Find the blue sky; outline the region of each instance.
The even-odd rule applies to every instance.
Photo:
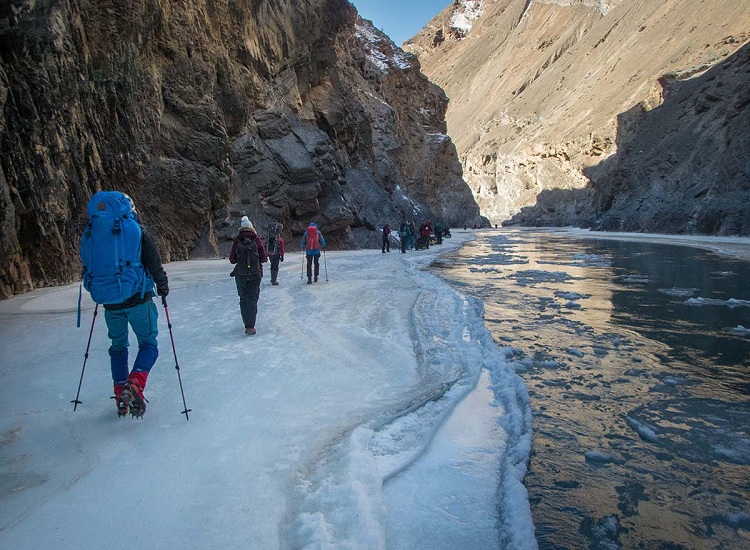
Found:
[[[389,35],[394,42],[399,46],[404,42],[415,35],[435,16],[451,3],[451,0],[350,0],[363,18],[371,20],[376,27]]]

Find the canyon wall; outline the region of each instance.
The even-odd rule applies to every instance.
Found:
[[[571,225],[611,230],[734,235],[750,235],[750,166],[747,160],[750,151],[747,44],[750,34],[750,3],[718,0],[601,0],[456,0],[403,47],[419,56],[424,72],[445,90],[450,100],[447,116],[449,133],[457,145],[466,178],[482,211],[494,224]]]
[[[77,279],[80,269],[77,248],[88,198],[99,189],[119,189],[133,197],[143,224],[156,238],[164,260],[226,255],[242,215],[248,215],[263,235],[271,222],[281,222],[292,251],[308,222],[316,221],[334,248],[378,246],[378,227],[404,220],[442,219],[454,225],[485,222],[463,178],[455,147],[445,131],[446,94],[421,73],[418,58],[399,49],[343,0],[127,0],[15,0],[0,7],[0,297]]]

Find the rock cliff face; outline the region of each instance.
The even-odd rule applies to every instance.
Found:
[[[282,222],[292,250],[306,224],[315,219],[334,247],[365,247],[380,241],[376,227],[406,219],[441,218],[452,224],[485,223],[463,178],[455,147],[445,132],[446,95],[422,74],[417,58],[400,50],[368,23],[344,0],[182,0],[87,1],[16,0],[0,5],[0,253],[0,297],[77,278],[80,267],[77,250],[86,201],[98,189],[120,189],[134,197],[142,221],[156,237],[165,261],[226,253],[243,214],[247,214],[262,232],[272,220]]]
[[[448,129],[457,146],[466,178],[483,212],[494,223],[518,223],[530,225],[574,225],[614,230],[680,233],[750,234],[750,171],[747,160],[750,151],[747,48],[741,48],[750,39],[750,4],[744,2],[669,0],[654,2],[647,0],[456,0],[403,48],[418,55],[425,73],[445,90],[450,99]]]

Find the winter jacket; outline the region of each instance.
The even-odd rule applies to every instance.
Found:
[[[268,257],[265,246],[262,240],[253,229],[242,229],[234,240],[230,251],[229,260],[231,264],[236,264],[238,260],[238,253],[237,249],[239,241],[248,238],[254,239],[258,248],[259,264],[259,273],[262,278],[263,274],[263,268],[262,264],[268,261]]]
[[[142,234],[141,241],[141,262],[147,275],[150,275],[156,287],[157,294],[164,297],[168,294],[169,290],[168,283],[168,277],[162,265],[159,253],[152,238],[145,228],[141,227]],[[103,308],[111,310],[119,310],[133,307],[146,302],[153,298],[153,287],[141,295],[140,291],[135,294],[125,301],[118,304],[105,304]]]
[[[390,226],[387,223],[383,228],[383,239],[387,239],[391,232]]]

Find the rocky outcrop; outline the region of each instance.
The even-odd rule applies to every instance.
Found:
[[[494,223],[519,223],[529,225],[570,225],[636,231],[750,234],[750,227],[743,221],[749,200],[747,170],[741,159],[748,146],[746,110],[741,90],[748,85],[739,61],[728,60],[750,37],[750,7],[745,3],[629,0],[596,1],[578,0],[457,0],[403,47],[419,56],[424,72],[445,90],[451,101],[447,116],[449,132],[458,148],[465,176],[483,212]]]
[[[315,219],[333,246],[358,247],[379,243],[378,227],[404,218],[442,218],[452,224],[482,223],[477,205],[462,177],[455,147],[445,132],[446,96],[420,72],[420,63],[358,17],[346,0],[307,0],[260,2],[137,0],[130,2],[35,1],[17,0],[0,7],[0,192],[0,297],[77,278],[80,267],[77,251],[86,200],[98,189],[120,189],[134,197],[143,224],[155,235],[165,260],[225,254],[242,215],[247,213],[261,231],[271,222],[282,222],[292,250],[306,224]]]
[[[534,206],[523,208],[509,223],[541,226],[582,224],[598,230],[717,235],[750,235],[750,140],[747,135],[750,119],[750,46],[746,45],[728,59],[700,75],[685,79],[681,74],[666,75],[660,82],[664,101],[654,109],[642,103],[618,117],[617,151],[601,163],[583,170],[590,183],[584,188],[562,192],[555,190],[541,191]]]

